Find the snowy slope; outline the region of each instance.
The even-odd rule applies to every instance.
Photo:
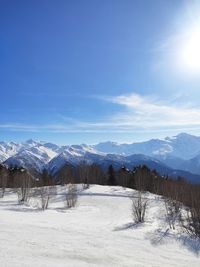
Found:
[[[50,173],[54,175],[56,173],[66,164],[76,165],[82,162],[84,162],[88,164],[91,164],[95,162],[98,162],[100,158],[104,158],[105,154],[97,151],[93,149],[86,145],[71,145],[73,146],[69,146],[63,147],[59,150],[62,151],[59,155],[55,157],[48,163],[47,168],[48,169]]]
[[[27,168],[35,169],[40,172],[47,167],[52,173],[54,168],[57,170],[65,164],[66,161],[72,164],[77,164],[83,161],[87,161],[87,163],[93,162],[94,158],[105,154],[101,152],[98,152],[94,149],[89,146],[85,145],[58,146],[50,143],[38,142],[33,140],[29,140],[19,146],[19,149],[15,151],[12,155],[8,154],[4,157],[4,163],[8,166],[21,166]]]
[[[182,169],[186,171],[188,171],[198,174],[200,173],[200,153],[199,155],[189,160],[184,162],[180,167]]]
[[[78,201],[78,206],[70,210],[63,209],[64,205],[63,201],[65,188],[58,187],[58,196],[53,199],[48,210],[43,212],[31,207],[16,204],[17,196],[8,192],[5,198],[0,200],[0,227],[1,231],[0,248],[1,267],[61,267],[65,266],[70,267],[97,267],[162,267],[198,267],[200,262],[200,247],[199,240],[192,240],[182,233],[179,227],[173,231],[165,231],[169,228],[166,223],[164,204],[161,198],[152,194],[145,194],[149,201],[149,205],[146,222],[144,224],[137,226],[133,224],[131,212],[131,203],[129,196],[136,193],[135,191],[118,187],[97,186],[93,185],[87,190],[81,192]]]
[[[19,143],[9,142],[8,143],[4,142],[0,142],[0,162],[2,162],[6,160],[10,157],[14,156],[20,152],[24,150],[30,150],[32,148],[41,146],[41,143],[30,139],[23,143]]]
[[[11,156],[15,155],[21,148],[21,145],[13,142],[5,143],[7,142],[0,142],[0,162],[3,162],[4,161]]]

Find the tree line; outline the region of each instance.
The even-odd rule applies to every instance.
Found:
[[[35,175],[34,173],[23,168],[14,167],[10,169],[0,164],[0,181],[1,197],[3,197],[6,188],[12,188],[16,189],[18,193],[19,201],[23,203],[27,198],[32,187],[37,189],[35,194],[39,194],[42,200],[42,208],[47,208],[48,204],[48,199],[50,195],[49,188],[58,185],[68,185],[68,194],[66,194],[66,202],[69,207],[75,205],[77,199],[76,192],[76,184],[83,184],[84,189],[88,188],[90,184],[109,185],[114,186],[116,185],[130,188],[138,190],[138,192],[145,192],[148,191],[155,194],[163,196],[165,200],[166,210],[170,227],[174,229],[175,220],[182,221],[182,226],[192,235],[200,237],[200,184],[195,185],[188,182],[182,177],[178,177],[177,179],[173,179],[167,176],[162,176],[155,170],[151,171],[148,167],[144,165],[135,167],[131,170],[129,170],[124,166],[117,170],[114,170],[113,166],[109,165],[106,171],[96,164],[89,165],[85,163],[82,163],[77,166],[67,165],[63,166],[53,178],[45,169],[42,174]],[[142,202],[141,193],[140,193],[138,197],[137,203],[133,202],[133,211],[141,216],[136,220],[141,221],[145,214],[143,209]],[[185,207],[186,219],[182,220],[180,213],[180,211],[183,206]],[[143,203],[146,210],[146,202]]]

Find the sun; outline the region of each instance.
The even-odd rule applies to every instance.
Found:
[[[181,42],[179,45],[181,46],[177,48],[178,50],[179,58],[179,62],[181,69],[191,74],[199,74],[200,76],[200,27],[199,27],[197,28],[196,28],[187,33],[181,41]]]

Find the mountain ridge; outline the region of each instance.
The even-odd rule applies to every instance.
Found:
[[[116,166],[124,165],[131,167],[136,164],[142,164],[144,163],[151,168],[155,165],[155,169],[159,169],[161,173],[173,175],[173,173],[179,174],[184,173],[187,179],[193,175],[200,175],[200,137],[184,133],[182,133],[173,137],[167,137],[163,140],[159,139],[152,139],[148,141],[131,143],[132,144],[120,144],[108,141],[94,145],[89,145],[85,144],[79,145],[68,145],[60,146],[53,143],[41,141],[37,141],[30,139],[23,143],[7,142],[0,142],[0,161],[8,166],[13,166],[15,165],[35,169],[40,172],[47,168],[50,172],[54,173],[66,163],[76,165],[85,162],[89,164],[96,163],[105,167],[110,163]],[[165,169],[167,173],[163,173]]]

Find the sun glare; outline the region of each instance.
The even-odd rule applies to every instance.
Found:
[[[185,36],[181,42],[179,49],[178,47],[179,58],[179,62],[181,69],[191,74],[199,74],[200,76],[200,27],[197,28],[199,29],[192,30],[186,35]]]

